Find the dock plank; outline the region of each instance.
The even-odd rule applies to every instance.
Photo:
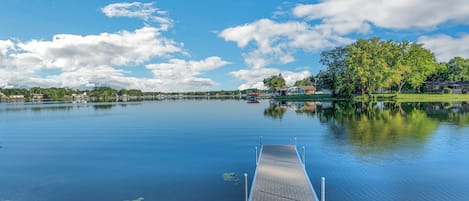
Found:
[[[265,145],[262,149],[251,190],[250,201],[317,201],[317,197],[301,162],[295,145]]]

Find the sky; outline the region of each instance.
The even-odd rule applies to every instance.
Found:
[[[465,0],[324,0],[320,1],[302,0],[294,1],[272,0],[164,0],[152,1],[38,0],[1,0],[0,5],[0,88],[61,87],[84,89],[103,86],[164,92],[226,90],[254,88],[263,88],[262,79],[282,73],[288,85],[325,69],[319,62],[321,51],[349,44],[360,38],[379,37],[383,39],[404,40],[420,43],[434,52],[438,62],[445,62],[456,56],[469,58],[469,3]]]

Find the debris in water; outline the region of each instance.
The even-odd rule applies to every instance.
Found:
[[[234,172],[230,172],[228,173],[224,173],[223,176],[224,181],[231,182],[232,182],[236,185],[240,184],[239,183],[239,180],[238,175]]]
[[[142,197],[138,197],[137,199],[131,200],[123,200],[126,201],[142,201],[145,199]]]

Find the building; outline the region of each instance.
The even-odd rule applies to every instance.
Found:
[[[0,99],[9,99],[7,98],[9,97],[4,94],[0,92]]]
[[[424,86],[426,87],[426,91],[424,92],[435,93],[443,93],[445,88],[447,88],[452,89],[452,93],[462,93],[464,94],[469,92],[469,81],[432,81],[428,82],[425,82]]]
[[[37,100],[42,100],[44,98],[44,94],[33,94],[32,97],[32,99]]]
[[[304,93],[304,94],[308,95],[312,95],[316,93],[316,87],[312,86],[302,86],[301,88],[303,89]]]
[[[301,87],[297,87],[295,86],[293,87],[289,87],[287,90],[287,95],[304,95],[305,93],[305,92]]]
[[[277,96],[286,96],[287,94],[287,90],[289,90],[285,87],[277,87],[276,86],[274,95]]]
[[[10,95],[9,98],[12,99],[24,99],[25,98],[24,95]]]

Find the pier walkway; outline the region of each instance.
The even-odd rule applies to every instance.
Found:
[[[249,200],[250,201],[318,201],[316,193],[315,193],[308,176],[301,161],[295,145],[264,145],[261,149],[259,159],[251,189]]]

